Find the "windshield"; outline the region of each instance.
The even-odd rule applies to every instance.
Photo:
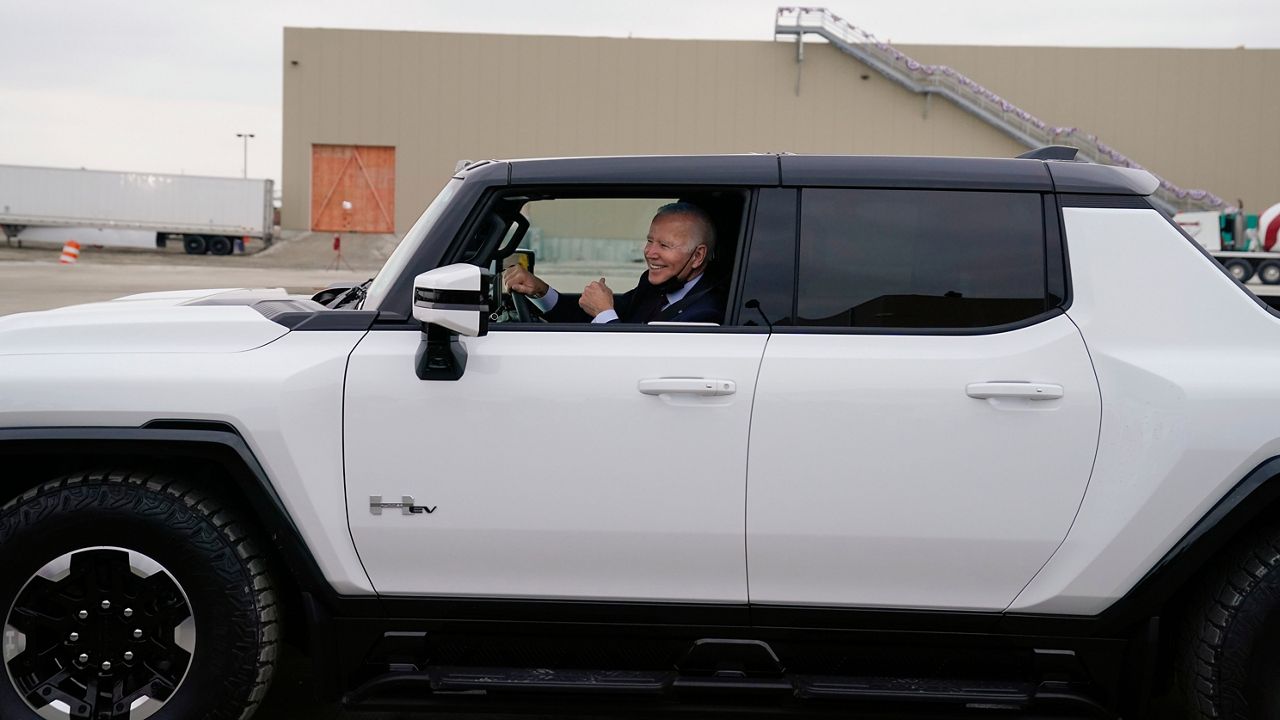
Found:
[[[403,238],[373,280],[367,291],[362,307],[369,309],[377,309],[382,303],[391,285],[404,272],[414,253],[424,240],[462,184],[462,179],[454,178],[449,181]]]

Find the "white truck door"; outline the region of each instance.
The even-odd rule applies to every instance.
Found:
[[[379,594],[404,595],[746,602],[744,521],[746,444],[755,381],[767,334],[745,330],[559,328],[496,330],[481,338],[463,338],[469,357],[464,376],[457,381],[420,381],[413,370],[420,332],[372,330],[351,354],[347,379],[344,427],[349,525],[362,560]],[[716,393],[704,393],[690,378],[718,381]],[[374,495],[390,507],[370,508]]]
[[[1078,330],[1063,313],[1065,279],[1054,205],[1036,193],[954,192],[911,190],[803,190],[794,321],[775,325],[759,379],[750,440],[747,528],[751,604],[1003,610],[1043,565],[1067,534],[1088,482],[1097,444],[1101,403],[1091,362]]]

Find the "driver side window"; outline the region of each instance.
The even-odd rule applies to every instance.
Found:
[[[530,252],[535,260],[535,273],[560,293],[579,294],[589,282],[604,279],[607,286],[620,293],[635,286],[639,275],[644,271],[643,248],[650,220],[659,207],[674,202],[676,198],[646,199],[618,199],[576,198],[532,202],[524,207],[530,222],[530,231],[519,247]]]
[[[696,194],[672,192],[645,196],[586,197],[510,192],[497,200],[467,239],[465,259],[494,272],[491,324],[497,327],[510,323],[601,324],[620,323],[633,326],[653,322],[723,324],[727,294],[747,202],[745,191],[700,191]]]

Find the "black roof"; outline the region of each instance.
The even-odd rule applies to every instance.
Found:
[[[501,184],[534,184],[591,185],[595,184],[660,185],[725,185],[1000,190],[1102,194],[1147,195],[1155,190],[1159,182],[1147,172],[1081,162],[1012,158],[761,154],[719,155],[580,157],[505,160],[472,164],[459,174]]]

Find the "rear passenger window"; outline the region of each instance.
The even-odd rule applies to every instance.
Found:
[[[799,260],[798,325],[865,328],[981,328],[1029,319],[1053,307],[1046,290],[1045,238],[1041,195],[1033,193],[1012,193],[909,190],[809,189],[802,191]]]

